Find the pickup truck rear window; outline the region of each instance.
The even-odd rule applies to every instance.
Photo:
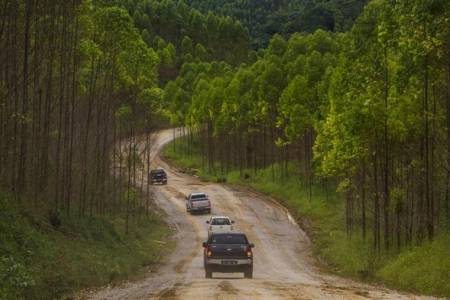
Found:
[[[221,234],[219,235],[213,235],[210,240],[211,245],[212,244],[248,244],[248,241],[245,235],[235,234],[231,234],[229,235],[225,234]]]
[[[231,223],[229,219],[227,218],[214,218],[213,220],[212,218],[211,225],[231,225]]]
[[[192,195],[191,198],[191,200],[200,200],[205,199],[208,197],[204,194],[195,194],[197,195]]]
[[[166,173],[162,170],[152,170],[151,173],[153,175],[157,175],[164,174]]]

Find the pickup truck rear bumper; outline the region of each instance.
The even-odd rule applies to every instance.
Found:
[[[221,265],[225,266],[244,265],[252,265],[253,263],[252,259],[207,259],[206,262],[206,264],[211,265]]]
[[[192,207],[191,206],[190,211],[195,212],[211,211],[210,210],[212,209],[208,206],[204,206],[206,207]]]
[[[151,179],[152,182],[165,182],[168,180],[166,179]]]
[[[246,270],[253,269],[253,263],[252,259],[207,259],[205,262],[205,268],[215,272],[231,273],[238,272],[246,272]]]

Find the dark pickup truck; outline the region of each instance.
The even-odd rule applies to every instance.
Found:
[[[242,233],[212,233],[206,242],[203,243],[204,251],[204,256],[205,278],[212,278],[212,272],[219,272],[230,273],[239,272],[243,272],[245,278],[253,278],[253,254],[252,249],[254,245],[248,241],[247,237]]]
[[[149,183],[153,184],[156,183],[167,184],[167,175],[165,171],[166,170],[159,168],[161,169],[155,169],[150,171],[149,176]]]

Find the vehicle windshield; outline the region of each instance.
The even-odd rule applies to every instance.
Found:
[[[213,244],[248,244],[248,242],[246,236],[242,234],[221,234],[219,235],[213,235],[211,238],[210,243]]]
[[[191,200],[194,201],[203,200],[207,198],[206,194],[195,194],[191,196]]]
[[[213,218],[211,222],[211,225],[231,225],[231,223],[229,219],[227,218]]]

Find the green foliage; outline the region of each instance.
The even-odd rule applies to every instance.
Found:
[[[188,6],[182,1],[164,0],[166,1],[152,0],[132,0],[123,4],[133,18],[136,26],[141,32],[146,41],[152,40],[157,41],[163,40],[172,44],[177,49],[179,49],[178,57],[174,59],[174,63],[181,64],[186,61],[186,55],[190,54],[203,61],[218,60],[225,61],[231,64],[238,64],[246,59],[249,47],[249,38],[247,30],[240,23],[229,17],[220,17],[211,13],[203,14],[197,10]],[[153,42],[148,44],[152,47],[162,50],[163,47],[158,43]],[[168,55],[163,52],[162,55]]]
[[[109,72],[114,72],[117,78],[114,88],[118,90],[122,90],[131,88],[140,89],[151,86],[156,84],[156,67],[159,63],[159,59],[153,49],[147,47],[134,26],[132,20],[127,11],[118,7],[98,7],[94,6],[86,17],[91,17],[86,22],[86,30],[81,42],[82,47],[81,50],[86,59],[81,72],[81,82],[83,89],[87,91],[92,83],[92,76],[96,76],[97,81],[103,76],[111,76]]]
[[[95,217],[83,219],[73,218],[68,218],[61,214],[61,225],[57,230],[53,228],[45,216],[39,216],[15,207],[2,195],[0,199],[0,299],[52,299],[60,297],[87,287],[100,286],[133,276],[143,271],[143,267],[159,262],[162,244],[154,241],[165,241],[169,233],[167,226],[155,215],[151,214],[150,218],[140,217],[132,222],[132,228],[129,235],[125,235],[123,228],[125,220],[120,217]]]
[[[323,79],[329,77],[328,69],[336,64],[337,41],[334,35],[320,30],[311,35],[295,34],[287,42],[279,35],[274,36],[264,56],[249,66],[243,65],[235,70],[223,63],[184,63],[178,78],[167,85],[164,100],[175,124],[184,123],[195,128],[210,121],[213,132],[240,130],[260,130],[264,124],[276,124],[285,131],[285,139],[289,144],[315,124],[322,114],[320,110],[325,110],[326,99],[319,89],[324,88]]]
[[[434,233],[446,230],[450,212],[447,204],[448,166],[442,168],[442,161],[450,166],[448,144],[437,141],[448,141],[448,66],[450,10],[442,1],[418,2],[380,0],[369,3],[349,33],[333,34],[320,29],[311,34],[293,34],[287,41],[279,34],[273,36],[266,49],[251,66],[243,64],[237,68],[213,68],[214,64],[192,65],[186,64],[176,81],[168,84],[164,100],[171,113],[175,125],[183,124],[202,133],[203,141],[207,146],[203,153],[211,171],[217,163],[242,169],[252,165],[256,169],[265,164],[279,162],[295,155],[311,181],[315,175],[337,181],[338,192],[345,193],[346,226],[349,230],[361,226],[365,235],[370,221],[376,222],[371,233],[376,236],[374,248],[384,247],[388,252],[394,243],[399,247],[406,244],[420,243],[426,234],[432,240]],[[230,157],[229,151],[242,154]],[[229,139],[224,146],[223,138]],[[229,147],[221,152],[220,147]],[[275,155],[274,143],[278,148]]]
[[[428,242],[423,245],[406,250],[400,254],[397,258],[388,262],[378,271],[377,276],[383,279],[390,285],[413,291],[450,297],[450,283],[448,279],[450,272],[450,261],[448,257],[448,250],[450,246],[450,237],[447,235],[443,235],[430,242]]]
[[[15,261],[14,257],[8,256],[3,256],[0,260],[0,272],[2,284],[0,286],[0,299],[10,299],[17,298],[21,297],[21,291],[30,287],[34,285],[35,283],[27,271],[26,267],[21,263]]]
[[[329,31],[344,31],[349,30],[367,2],[366,0],[339,1],[341,0],[325,1],[299,0],[288,1],[259,0],[232,1],[226,0],[187,0],[188,4],[199,9],[204,12],[211,11],[219,15],[230,16],[240,21],[249,29],[253,39],[252,42],[254,48],[267,46],[273,35],[278,33],[286,36],[296,32],[312,32],[318,29],[323,29]]]

